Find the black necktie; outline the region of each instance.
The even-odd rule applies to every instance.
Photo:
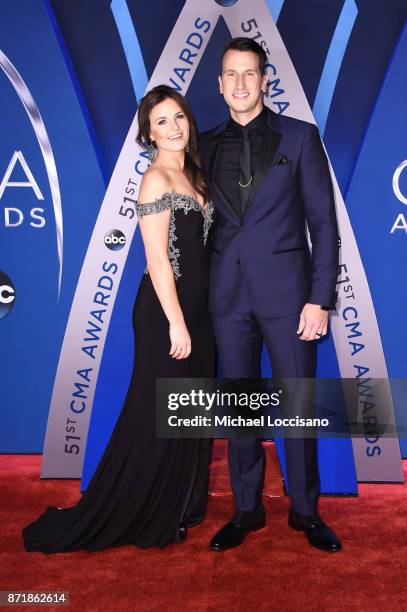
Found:
[[[239,183],[240,189],[241,211],[243,216],[246,208],[250,192],[250,187],[252,179],[251,170],[251,160],[249,136],[247,127],[241,126],[243,141],[240,156],[240,168]]]

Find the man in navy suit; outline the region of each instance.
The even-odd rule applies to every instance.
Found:
[[[316,127],[306,122],[276,114],[262,104],[268,81],[265,71],[267,57],[261,46],[251,38],[235,38],[224,49],[219,87],[230,110],[230,121],[201,135],[200,144],[210,190],[217,212],[217,223],[213,238],[210,277],[210,304],[222,374],[225,378],[259,378],[260,347],[264,340],[269,353],[274,376],[290,378],[314,378],[316,365],[316,341],[327,333],[329,309],[333,308],[338,265],[338,236],[333,191],[327,159]],[[211,548],[220,551],[240,545],[248,532],[258,530],[266,524],[261,497],[264,469],[264,456],[260,440],[246,437],[229,440],[228,453],[230,474],[236,509],[235,515],[212,539]],[[311,545],[326,551],[338,551],[342,547],[335,534],[323,521],[317,511],[319,484],[316,439],[288,438],[284,439],[290,500],[289,526],[306,534]],[[308,249],[306,223],[310,232],[312,255]]]

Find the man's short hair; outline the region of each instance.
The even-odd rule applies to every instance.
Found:
[[[225,55],[229,50],[248,51],[255,53],[258,56],[260,73],[264,75],[267,62],[267,56],[265,51],[262,46],[258,44],[255,40],[247,37],[238,37],[232,39],[226,46],[223,51],[221,59],[222,63]]]

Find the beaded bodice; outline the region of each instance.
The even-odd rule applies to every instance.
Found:
[[[195,197],[187,194],[183,194],[172,191],[165,193],[160,197],[151,202],[141,204],[137,202],[136,207],[137,216],[142,217],[145,215],[156,214],[169,209],[170,211],[169,239],[168,244],[168,256],[173,269],[175,280],[179,279],[181,274],[179,258],[181,254],[180,249],[175,244],[178,239],[176,223],[176,211],[182,211],[186,215],[191,211],[201,214],[203,218],[202,229],[202,233],[203,247],[207,242],[209,231],[213,221],[214,206],[212,202],[208,202],[206,211],[200,204]],[[144,273],[148,273],[147,267]]]

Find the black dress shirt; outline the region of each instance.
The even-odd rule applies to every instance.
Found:
[[[239,182],[240,169],[239,162],[243,139],[242,132],[242,126],[231,118],[230,118],[221,142],[215,179],[218,186],[226,199],[230,202],[237,214],[241,217],[240,191]],[[260,159],[263,147],[263,140],[266,127],[266,122],[267,112],[265,106],[260,113],[246,125],[249,133],[249,139],[251,147],[251,165],[252,175],[254,175]]]

